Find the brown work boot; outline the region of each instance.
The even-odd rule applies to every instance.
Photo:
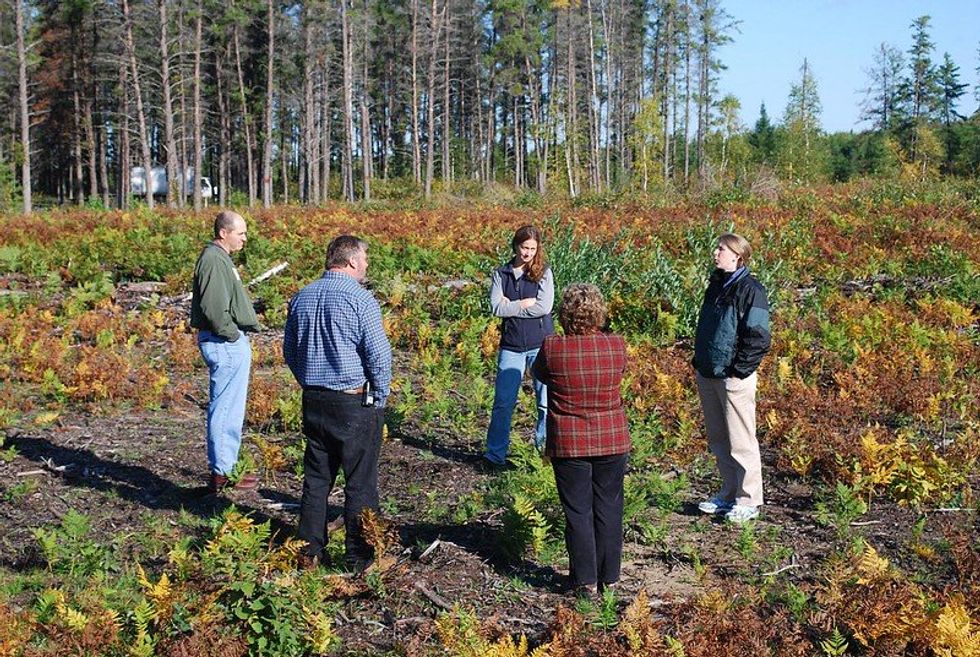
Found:
[[[253,473],[246,473],[240,477],[238,481],[234,485],[235,489],[250,490],[257,488],[258,484],[258,477]]]
[[[229,487],[230,483],[227,477],[223,475],[211,472],[207,489],[210,494],[217,494],[226,488]]]

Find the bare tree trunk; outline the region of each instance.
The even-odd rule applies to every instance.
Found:
[[[273,199],[273,174],[272,170],[273,148],[273,120],[272,111],[274,99],[274,83],[275,31],[274,10],[275,4],[274,0],[267,0],[268,39],[268,50],[264,130],[264,142],[262,176],[262,188],[263,208],[271,207]]]
[[[135,99],[141,145],[142,157],[146,180],[145,191],[145,198],[148,208],[153,209],[154,205],[151,174],[152,170],[152,159],[145,113],[143,107],[143,103],[132,29],[132,23],[129,6],[129,0],[122,0],[125,29],[125,45],[129,63]]]
[[[16,43],[18,62],[18,81],[20,125],[20,142],[22,150],[21,183],[23,202],[23,211],[25,215],[32,213],[32,181],[31,158],[30,119],[27,77],[27,63],[25,41],[25,32],[24,9],[22,0],[14,0],[15,9],[16,37]]]
[[[318,156],[316,145],[316,115],[317,111],[315,97],[315,71],[316,55],[314,51],[310,11],[310,2],[304,4],[304,12],[302,25],[304,44],[303,77],[303,104],[302,141],[303,164],[301,170],[301,178],[300,193],[307,204],[319,204],[318,177],[314,172]]]
[[[163,102],[164,136],[166,147],[166,171],[168,184],[167,189],[167,205],[173,208],[176,204],[176,196],[182,192],[177,170],[177,148],[174,131],[173,109],[169,60],[169,47],[167,5],[169,0],[158,0],[158,5],[160,24],[161,81]]]
[[[437,0],[432,0],[431,9],[432,23],[432,46],[429,57],[427,76],[426,109],[427,142],[425,179],[424,188],[424,197],[428,200],[431,196],[434,174],[435,102],[435,76],[439,37],[441,32],[442,24],[448,5],[448,0],[444,6],[441,13],[437,12]]]
[[[373,174],[373,160],[371,138],[371,128],[368,101],[368,84],[369,80],[368,63],[368,45],[369,39],[366,27],[363,34],[362,53],[362,67],[361,86],[359,96],[360,106],[362,166],[362,198],[366,201],[371,201],[371,181]]]
[[[330,183],[332,156],[332,113],[329,96],[329,86],[327,78],[327,67],[324,65],[324,82],[321,88],[322,99],[321,108],[323,115],[322,122],[324,135],[321,142],[322,176],[321,182],[322,188],[322,200],[327,201],[330,195]]]
[[[120,150],[117,163],[118,170],[117,205],[120,209],[127,209],[130,205],[129,201],[131,190],[130,159],[131,159],[129,125],[129,100],[127,66],[128,62],[120,64],[119,75],[119,92],[122,98],[121,109],[121,122],[118,133],[120,137]]]
[[[573,26],[572,19],[572,11],[568,10],[568,62],[569,96],[568,103],[571,129],[570,144],[571,159],[570,194],[574,199],[581,191],[578,182],[578,176],[581,169],[581,162],[578,145],[579,134],[576,62],[574,52]]]
[[[592,187],[594,191],[601,191],[600,164],[600,139],[599,100],[596,73],[596,58],[594,32],[592,13],[592,0],[587,0],[586,7],[586,18],[588,29],[589,59],[589,76],[590,92],[588,106],[589,110],[590,144],[590,161],[589,166]]]
[[[684,41],[686,45],[685,50],[685,82],[684,105],[684,127],[683,131],[684,147],[684,184],[686,188],[689,185],[690,175],[690,147],[689,138],[690,116],[691,90],[691,74],[690,19],[691,14],[689,3],[685,0],[685,34]]]
[[[524,169],[525,161],[525,145],[523,111],[522,95],[513,95],[513,134],[514,156],[514,180],[515,186],[519,189],[524,187],[526,178]]]
[[[351,202],[355,201],[353,177],[353,147],[355,140],[353,118],[353,67],[351,47],[351,33],[348,12],[348,0],[340,0],[342,37],[343,99],[344,139],[343,145],[342,168],[343,196],[346,201]]]
[[[239,93],[245,136],[245,145],[249,206],[254,207],[257,200],[256,177],[254,157],[255,149],[255,139],[252,129],[252,120],[248,108],[241,56],[239,30],[236,22],[233,28],[233,37]]]
[[[228,149],[231,142],[231,133],[229,103],[222,83],[224,78],[223,58],[220,53],[216,53],[215,60],[215,77],[220,126],[220,138],[217,146],[218,158],[218,204],[224,208],[227,204],[227,190],[229,178]]]
[[[187,48],[179,47],[177,51],[177,79],[179,83],[179,127],[178,150],[175,156],[177,160],[177,178],[175,182],[174,193],[178,207],[183,208],[187,205],[186,184],[186,179],[190,165],[188,161],[188,136],[192,130],[188,125],[188,119],[191,115],[187,109],[187,101],[186,82],[188,77],[184,59]],[[180,43],[185,40],[184,28],[185,22],[185,0],[180,0],[177,5],[177,21],[176,30]]]
[[[197,0],[197,14],[195,22],[194,82],[193,101],[194,124],[193,131],[194,164],[193,183],[193,205],[195,212],[200,212],[203,205],[201,183],[203,164],[203,140],[202,136],[203,118],[201,95],[201,60],[202,40],[203,0]],[[181,190],[182,194],[187,192]]]
[[[97,147],[94,130],[93,105],[93,100],[90,95],[85,101],[83,122],[86,138],[86,150],[88,157],[89,183],[89,198],[94,199],[99,198],[97,156]]]
[[[419,105],[418,70],[418,34],[419,12],[419,0],[411,0],[412,25],[411,48],[411,75],[412,97],[411,111],[412,131],[412,159],[414,180],[417,185],[421,183],[421,159],[420,136]]]
[[[71,147],[72,153],[71,178],[71,196],[77,205],[83,205],[85,200],[82,146],[82,122],[81,118],[82,112],[80,95],[79,91],[80,81],[78,73],[78,61],[77,54],[73,47],[71,60],[72,76],[72,90],[73,106]]]
[[[100,188],[103,205],[106,209],[110,207],[109,186],[109,175],[107,158],[106,119],[102,112],[100,112],[100,123],[99,130],[97,134],[98,150],[98,159],[100,171]]]
[[[450,29],[448,12],[445,32],[444,47],[443,87],[442,130],[442,179],[444,184],[450,182],[451,176],[451,141],[450,118],[451,114],[450,89]]]
[[[280,166],[283,192],[282,199],[282,203],[289,204],[289,167],[288,156],[286,144],[286,137],[285,110],[281,108],[280,111]]]
[[[664,11],[667,15],[665,28],[666,34],[663,40],[665,50],[664,52],[662,93],[661,104],[663,108],[663,133],[664,139],[662,172],[664,183],[668,183],[671,172],[671,145],[673,141],[671,126],[671,108],[674,108],[673,116],[676,123],[676,93],[668,92],[668,84],[676,91],[676,66],[673,60],[673,34],[675,14],[673,10],[673,5],[669,5]],[[659,81],[655,81],[655,93]]]
[[[611,41],[611,31],[609,25],[610,20],[607,14],[606,8],[600,1],[600,14],[603,31],[603,40],[605,45],[604,72],[604,79],[606,91],[606,110],[604,118],[605,134],[606,140],[604,158],[604,185],[606,189],[611,188],[611,145],[610,141],[612,133],[611,127],[612,109],[612,69],[613,49]],[[599,107],[600,118],[602,103],[600,98]]]

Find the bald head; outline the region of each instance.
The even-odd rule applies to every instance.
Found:
[[[216,215],[214,222],[214,243],[230,253],[236,252],[242,249],[246,241],[246,235],[247,229],[245,221],[240,214],[228,210],[223,210]]]

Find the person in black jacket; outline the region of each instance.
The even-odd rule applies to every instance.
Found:
[[[719,237],[713,253],[716,268],[711,275],[699,316],[695,341],[694,368],[711,451],[715,455],[722,482],[721,491],[698,506],[706,514],[724,514],[727,520],[738,523],[757,518],[763,499],[760,452],[756,432],[756,407],[757,369],[770,347],[769,307],[766,289],[750,274],[747,264],[752,252],[750,244],[741,235],[726,233]]]
[[[554,299],[554,285],[551,270],[546,263],[540,232],[533,225],[518,228],[511,242],[514,255],[510,261],[494,271],[491,278],[490,301],[493,314],[502,318],[501,335],[493,404],[483,465],[491,469],[504,467],[510,442],[511,421],[520,385],[526,370],[530,369],[545,337],[555,332],[551,315]],[[535,391],[538,418],[535,434],[535,443],[539,450],[544,448],[546,433],[547,391],[545,384],[532,377]]]

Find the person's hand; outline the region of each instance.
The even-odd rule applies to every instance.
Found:
[[[502,297],[502,302],[505,303],[510,303],[511,301],[510,299],[505,296]]]
[[[520,302],[521,309],[526,309],[532,306],[537,302],[536,298],[529,298],[525,299],[521,299]]]

